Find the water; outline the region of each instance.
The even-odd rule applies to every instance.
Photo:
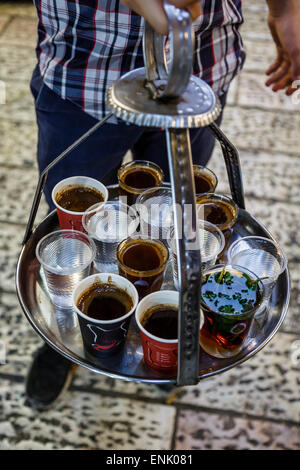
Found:
[[[90,266],[80,271],[73,274],[63,275],[53,273],[44,268],[44,272],[47,284],[48,290],[49,295],[53,304],[61,308],[72,308],[72,295],[75,288],[80,281],[89,275],[90,271]]]
[[[130,217],[127,213],[119,211],[113,210],[105,211],[105,216],[100,218],[99,214],[95,214],[89,221],[88,231],[93,235],[93,238],[110,243],[116,241],[121,241],[134,233],[137,227],[138,222]]]
[[[133,219],[133,218],[125,212],[113,210],[109,211],[106,211],[106,217],[99,217],[99,213],[90,218],[88,229],[92,236],[96,246],[95,268],[100,272],[107,272],[118,273],[117,256],[117,247],[120,242],[135,233],[138,225],[138,218]]]
[[[170,228],[174,226],[174,218],[173,213],[172,200],[165,197],[166,202],[161,202],[162,198],[161,195],[157,197],[153,197],[144,203],[140,211],[140,217],[141,233],[155,239],[165,240],[167,239]]]
[[[222,240],[218,237],[218,233],[203,229],[199,229],[199,240],[201,255],[201,268],[203,272],[215,264],[218,255],[222,246]],[[174,282],[176,288],[178,291],[178,265],[176,247],[176,241],[173,237],[169,242],[170,249],[172,262]]]
[[[172,261],[173,275],[174,285],[177,291],[178,289],[179,291],[178,269],[178,266],[177,257],[176,253],[172,252]],[[214,264],[214,259],[206,261],[201,261],[202,272],[206,270]]]
[[[280,272],[281,266],[280,264],[273,254],[260,249],[253,249],[249,248],[239,252],[232,256],[229,263],[245,267],[251,271],[255,274],[260,278],[269,278],[267,279],[263,279],[262,281],[264,288],[264,304],[268,301],[270,297],[275,283],[277,278],[277,273]]]
[[[281,271],[281,265],[273,254],[268,252],[261,249],[255,249],[247,248],[233,255],[234,256],[230,259],[231,264],[236,264],[245,267],[254,273],[259,277],[264,277],[277,278],[276,274]]]
[[[53,303],[60,308],[70,308],[72,305],[72,296],[74,288],[81,280],[89,275],[91,263],[93,259],[93,252],[91,247],[86,243],[80,240],[73,238],[66,238],[62,237],[54,240],[44,247],[41,256],[41,260],[43,267],[49,295]]]

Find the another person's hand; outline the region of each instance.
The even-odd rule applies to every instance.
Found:
[[[277,0],[267,0],[270,10],[268,20],[268,24],[277,49],[277,58],[273,64],[267,69],[266,74],[271,77],[265,82],[267,86],[272,86],[272,90],[276,92],[277,90],[285,89],[288,96],[296,91],[298,83],[296,81],[300,80],[300,9],[297,0],[290,0],[286,2],[277,2]]]
[[[145,18],[158,33],[163,34],[168,34],[168,22],[163,7],[163,0],[121,0],[123,4]],[[200,0],[168,0],[168,3],[172,4],[179,8],[188,10],[191,16],[193,22],[201,13]]]

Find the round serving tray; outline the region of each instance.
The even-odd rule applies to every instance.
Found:
[[[41,238],[50,232],[59,229],[57,214],[55,210],[47,216],[35,230],[21,251],[18,261],[16,275],[16,287],[20,303],[28,320],[36,331],[43,339],[47,343],[59,353],[73,362],[90,370],[113,378],[150,383],[176,383],[176,378],[156,373],[150,369],[144,364],[139,332],[134,317],[132,319],[124,349],[112,357],[101,360],[88,356],[84,350],[79,326],[76,314],[71,310],[60,310],[51,303],[40,266],[35,254],[36,245]],[[272,338],[284,320],[288,307],[290,291],[289,274],[287,268],[279,278],[273,291],[268,310],[261,320],[255,320],[244,349],[236,357],[229,359],[219,359],[211,357],[200,348],[199,367],[199,379],[206,378],[225,371],[247,360],[263,348]],[[238,218],[229,241],[229,245],[238,238],[253,235],[272,237],[265,227],[254,218],[245,210],[240,209]],[[171,262],[167,269],[163,289],[174,289]],[[118,198],[118,185],[107,188],[110,192],[110,199]]]

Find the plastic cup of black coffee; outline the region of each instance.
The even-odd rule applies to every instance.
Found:
[[[125,342],[131,318],[135,310],[138,303],[138,294],[136,289],[132,283],[120,275],[111,273],[97,273],[86,278],[77,285],[73,293],[73,307],[77,314],[81,331],[84,348],[91,355],[100,358],[112,355],[121,350]],[[80,311],[77,305],[81,295],[97,283],[108,283],[112,284],[119,289],[127,292],[131,298],[133,306],[126,314],[118,318],[110,320],[99,320],[86,315]]]

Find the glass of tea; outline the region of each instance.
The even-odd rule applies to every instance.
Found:
[[[213,193],[217,187],[218,181],[217,177],[213,171],[207,168],[200,165],[193,165],[193,170],[196,196],[201,195],[207,193]]]
[[[238,215],[238,206],[232,199],[227,196],[221,194],[213,193],[209,193],[201,196],[197,196],[196,200],[197,206],[197,214],[199,219],[207,221],[217,226],[223,232],[231,228],[235,223],[237,219]]]
[[[205,220],[215,225],[223,232],[225,239],[225,244],[223,252],[218,256],[222,259],[223,254],[228,245],[232,232],[232,228],[237,220],[238,216],[238,206],[231,198],[225,195],[214,193],[208,193],[201,196],[196,196],[197,211],[197,215],[199,219]]]
[[[143,350],[144,360],[148,366],[156,371],[171,373],[176,373],[178,361],[178,320],[179,298],[178,292],[166,290],[149,294],[140,301],[137,307],[135,316],[140,332]]]
[[[118,172],[118,178],[120,189],[122,194],[127,197],[127,202],[130,206],[135,203],[138,196],[144,191],[149,188],[161,186],[164,178],[164,174],[161,168],[157,165],[149,161],[135,160],[134,161],[128,162],[121,166]]]
[[[131,281],[138,291],[140,299],[149,294],[160,289],[162,285],[166,268],[168,262],[169,254],[167,246],[161,241],[147,238],[137,235],[124,240],[118,245],[117,254],[119,274]]]
[[[238,354],[242,349],[244,345],[255,314],[261,304],[263,297],[263,286],[260,280],[254,273],[243,267],[236,265],[217,265],[204,272],[203,276],[201,292],[201,307],[204,317],[204,322],[200,331],[200,344],[204,351],[215,357],[222,358],[232,357]]]
[[[108,198],[108,190],[102,183],[92,178],[84,176],[74,176],[63,180],[56,184],[52,191],[52,200],[56,207],[60,226],[63,229],[71,229],[85,232],[82,223],[82,217],[85,211],[94,204],[106,202]]]
[[[94,356],[102,357],[110,355],[120,350],[124,345],[130,322],[131,317],[138,303],[138,294],[134,286],[126,279],[118,274],[106,273],[97,273],[86,278],[77,285],[73,292],[73,307],[77,314],[82,335],[83,343],[87,352]]]

